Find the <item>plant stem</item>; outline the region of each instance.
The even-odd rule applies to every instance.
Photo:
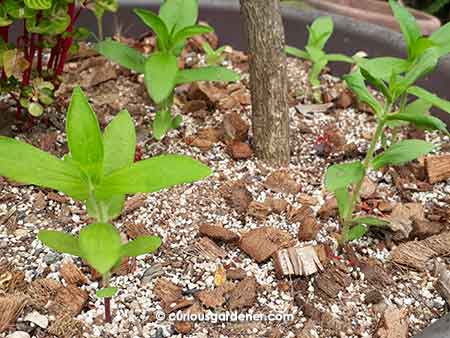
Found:
[[[111,309],[111,298],[107,297],[105,299],[104,297],[105,316],[105,321],[106,323],[110,323],[112,322]],[[108,288],[109,286],[110,273],[105,273],[107,274],[103,275],[102,287],[104,288]]]
[[[73,41],[73,38],[70,33],[74,32],[73,31],[74,22],[75,16],[75,4],[73,3],[69,3],[68,6],[68,13],[71,19],[71,21],[67,29],[67,33],[69,33],[69,34],[68,38],[67,36],[63,41],[62,51],[60,55],[60,57],[58,61],[58,66],[57,66],[55,75],[60,76],[63,72],[66,59]]]
[[[5,44],[8,44],[9,40],[9,27],[11,26],[6,26],[4,27],[0,27],[0,36],[3,40]],[[2,66],[2,71],[1,80],[6,81],[6,74],[3,67]]]
[[[98,32],[98,36],[99,40],[103,40],[104,35],[103,32],[103,17],[101,16],[97,16],[97,22]]]
[[[357,184],[352,193],[351,198],[350,207],[347,214],[344,218],[344,235],[348,232],[349,228],[349,224],[352,218],[353,212],[357,202],[358,202],[360,194],[363,184],[365,178],[371,161],[375,152],[377,144],[383,132],[385,125],[385,121],[381,119],[378,123],[376,130],[373,136],[368,150],[365,158],[363,162],[364,172],[363,178]]]

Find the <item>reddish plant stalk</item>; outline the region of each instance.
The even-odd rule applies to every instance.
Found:
[[[29,40],[29,52],[26,56],[27,61],[29,62],[29,66],[25,71],[23,75],[22,83],[23,87],[29,85],[31,77],[32,67],[34,57],[35,53],[36,50],[34,40],[35,42],[36,34],[31,34],[31,36]]]
[[[58,66],[57,66],[55,75],[58,76],[62,74],[67,57],[71,46],[73,41],[73,37],[71,36],[67,36],[63,41],[62,49],[61,54],[58,61]],[[67,29],[68,34],[73,32],[74,21],[75,17],[75,5],[76,4],[72,3],[68,5],[68,13],[71,19],[71,21]]]
[[[0,27],[0,36],[6,44],[9,42],[9,27],[11,26],[6,26],[4,27]],[[2,73],[1,78],[2,80],[6,80],[6,74],[4,70],[5,69],[2,69]]]
[[[56,44],[51,50],[51,52],[49,60],[47,65],[47,69],[49,70],[53,68],[56,63],[58,57],[58,52],[59,52],[62,39],[60,38],[59,37]]]
[[[41,74],[42,76],[43,62],[43,36],[40,34],[39,33],[38,40],[38,51],[37,70],[40,76]]]
[[[110,323],[112,322],[111,309],[111,298],[106,298],[104,299],[105,313],[105,321],[106,323]]]

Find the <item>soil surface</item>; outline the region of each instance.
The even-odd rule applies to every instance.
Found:
[[[449,138],[404,127],[397,137],[426,138],[437,145],[435,154],[403,166],[370,173],[357,212],[363,215],[375,215],[391,220],[391,227],[372,229],[365,237],[338,249],[339,224],[336,202],[323,188],[324,172],[330,164],[363,158],[376,122],[369,109],[357,103],[340,79],[323,73],[321,89],[311,89],[306,78],[310,64],[289,58],[290,105],[292,161],[286,169],[271,168],[253,157],[251,146],[250,103],[247,56],[229,48],[224,65],[242,72],[242,81],[227,85],[202,83],[178,87],[173,112],[183,116],[182,126],[157,143],[150,135],[150,124],[154,117],[154,110],[140,76],[113,65],[87,51],[67,65],[67,79],[59,90],[57,103],[40,120],[17,123],[0,128],[3,135],[12,135],[59,156],[67,152],[64,117],[72,86],[81,82],[103,126],[120,110],[126,108],[133,116],[138,132],[138,160],[165,153],[187,154],[205,163],[214,171],[210,177],[200,182],[154,193],[129,196],[123,215],[114,222],[127,240],[143,234],[158,234],[164,243],[156,254],[125,261],[111,281],[121,290],[112,301],[113,323],[103,324],[103,303],[94,296],[99,283],[98,275],[78,259],[56,253],[42,245],[35,237],[40,229],[58,229],[76,234],[90,221],[82,205],[54,191],[19,184],[0,178],[0,310],[0,337],[103,337],[144,338],[177,337],[268,337],[272,338],[355,337],[406,338],[414,335],[446,313],[450,288],[448,274],[450,246],[449,225],[450,159],[445,154],[450,148]],[[159,316],[177,312],[212,315],[228,311],[261,315],[277,314],[293,316],[279,321],[199,322],[160,320]],[[182,57],[185,68],[204,65],[204,56],[199,53],[199,41],[193,41]],[[155,40],[150,37],[130,44],[147,52],[152,50]],[[301,263],[287,271],[282,268],[282,257]],[[435,158],[444,166],[435,178]]]

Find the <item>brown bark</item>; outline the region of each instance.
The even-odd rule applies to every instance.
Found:
[[[287,165],[290,159],[289,138],[289,122],[288,89],[287,80],[284,30],[281,16],[279,0],[240,0],[242,13],[244,17],[245,25],[248,36],[250,59],[250,80],[251,84],[254,146],[256,155],[263,160],[278,165]]]

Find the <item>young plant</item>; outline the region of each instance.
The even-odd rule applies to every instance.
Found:
[[[356,95],[360,101],[366,103],[373,109],[378,123],[365,158],[362,162],[354,162],[334,165],[328,168],[325,180],[325,185],[328,191],[334,193],[338,203],[340,217],[343,226],[342,241],[347,241],[359,238],[367,232],[367,226],[382,226],[388,224],[385,220],[369,217],[354,217],[355,206],[359,202],[360,194],[364,179],[370,167],[376,170],[389,165],[400,165],[416,159],[432,151],[434,147],[432,143],[421,140],[409,139],[399,141],[395,140],[389,145],[385,143],[384,151],[376,155],[377,147],[380,141],[385,140],[385,128],[402,123],[410,123],[419,128],[440,131],[448,135],[446,124],[428,113],[431,107],[435,106],[450,113],[450,102],[444,100],[422,88],[415,85],[417,80],[433,71],[436,67],[440,58],[450,51],[450,44],[449,25],[445,26],[433,36],[426,38],[421,37],[419,28],[411,14],[395,2],[391,1],[391,5],[403,31],[409,50],[409,56],[408,60],[387,57],[368,60],[359,60],[357,69],[344,78],[348,86]],[[365,82],[369,83],[377,89],[383,97],[384,104],[380,103],[369,91]],[[408,104],[409,94],[418,98],[414,101]]]
[[[329,62],[341,62],[354,63],[353,59],[344,55],[338,54],[328,54],[324,51],[324,47],[334,31],[334,26],[332,18],[327,16],[328,17],[320,17],[314,21],[310,27],[308,27],[309,35],[307,44],[304,51],[293,47],[287,46],[285,50],[290,55],[311,61],[312,65],[309,75],[310,84],[314,87],[320,86],[320,81],[319,77],[324,68],[326,67]]]
[[[207,65],[212,66],[218,66],[222,64],[224,62],[225,58],[225,52],[228,47],[229,46],[224,46],[220,47],[215,50],[212,48],[210,44],[206,41],[202,44],[203,51],[204,49],[206,56],[206,61]]]
[[[185,45],[187,39],[196,35],[208,33],[214,31],[211,27],[196,24],[198,16],[198,0],[166,0],[160,8],[159,15],[143,9],[136,9],[135,12],[146,25],[153,30],[157,37],[157,51],[146,57],[134,49],[118,42],[107,40],[97,44],[97,50],[110,60],[138,73],[143,73],[146,87],[149,95],[156,104],[158,109],[152,128],[154,137],[158,140],[162,139],[170,129],[177,129],[182,121],[181,116],[172,116],[171,109],[173,102],[174,90],[177,85],[198,81],[220,81],[229,82],[239,80],[239,76],[236,72],[220,67],[206,67],[190,69],[179,69],[177,59]]]
[[[105,297],[105,312],[106,320],[110,321],[109,298],[114,294],[116,289],[110,289],[109,280],[114,269],[121,261],[123,257],[140,255],[152,252],[158,248],[160,241],[158,237],[138,237],[133,241],[122,245],[118,231],[111,225],[111,221],[120,215],[123,209],[126,194],[155,192],[177,184],[193,182],[209,175],[211,170],[201,163],[186,156],[174,155],[162,155],[134,163],[136,140],[135,128],[128,112],[123,110],[115,117],[102,134],[95,114],[80,88],[75,88],[68,111],[66,125],[69,153],[62,160],[25,143],[6,137],[0,137],[0,175],[24,183],[58,190],[77,200],[85,203],[88,214],[96,221],[82,229],[78,238],[66,233],[50,230],[40,231],[38,237],[45,244],[56,251],[70,254],[82,258],[103,276],[103,288],[97,293],[101,297]]]

